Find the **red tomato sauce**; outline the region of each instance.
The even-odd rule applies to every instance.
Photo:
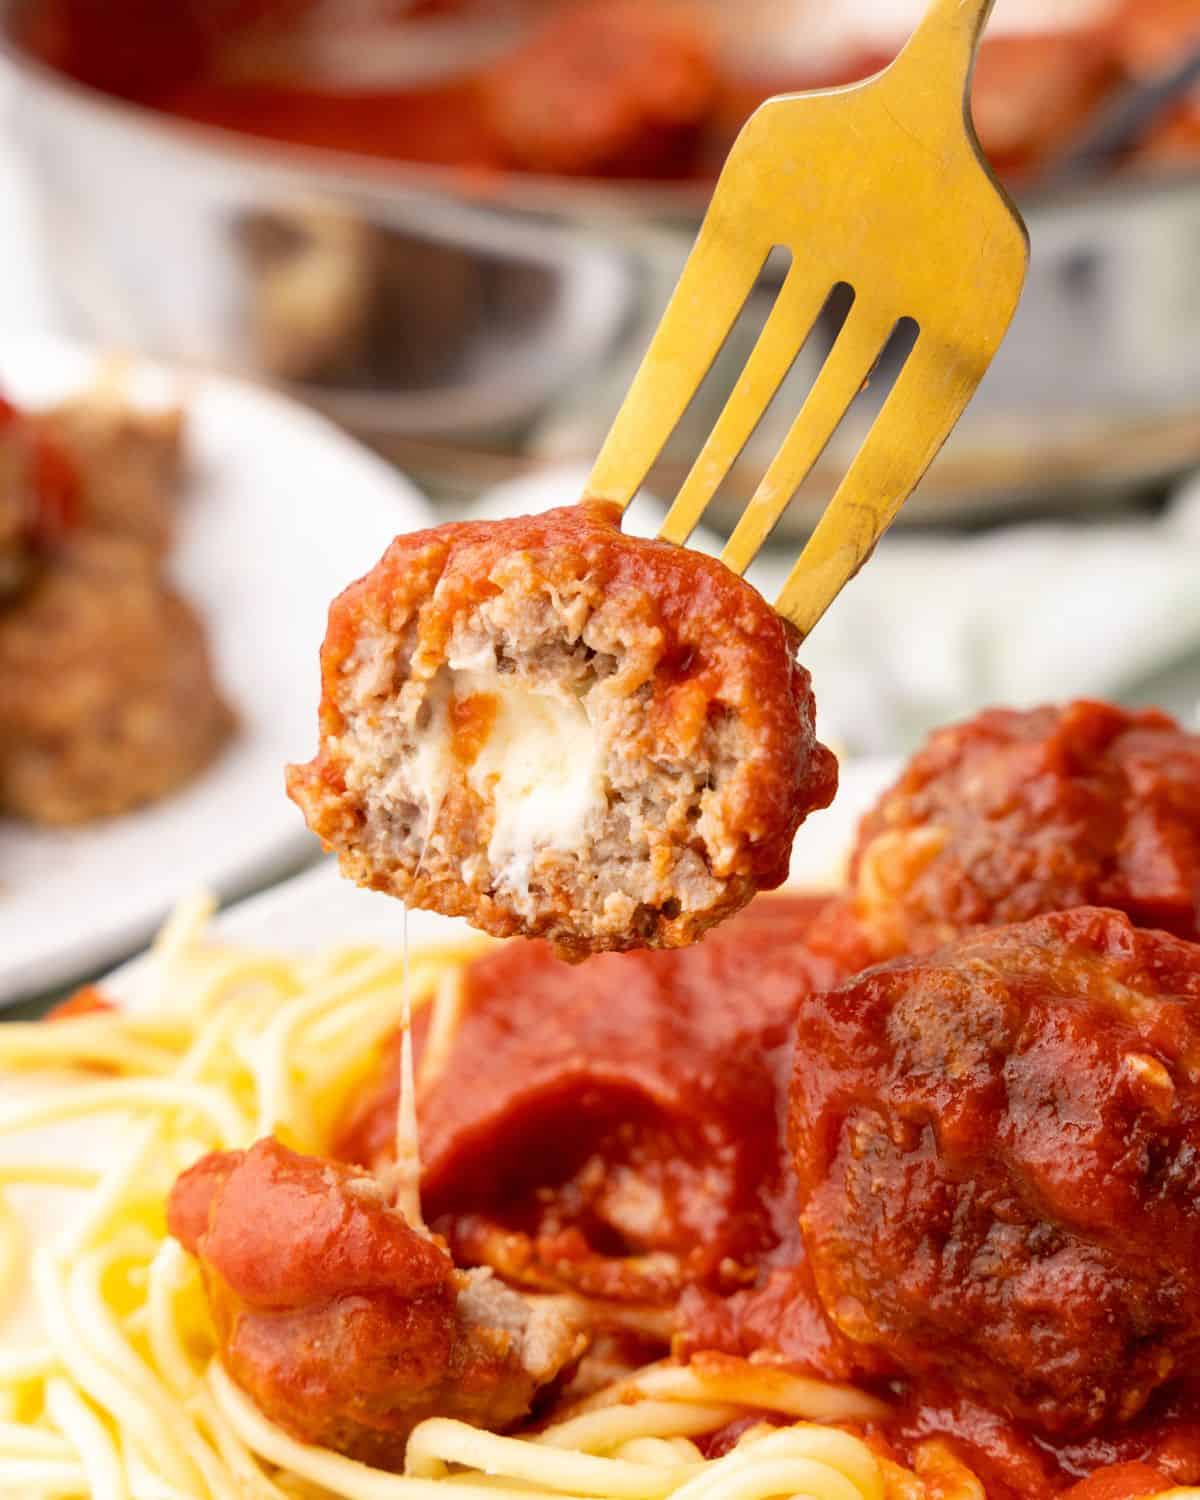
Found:
[[[781,1126],[796,1017],[861,964],[861,950],[844,902],[789,894],[762,898],[690,949],[594,959],[569,967],[539,944],[508,944],[476,962],[468,972],[465,1014],[443,1074],[422,1095],[426,1209],[461,1263],[488,1263],[519,1284],[655,1303],[674,1312],[675,1353],[772,1354],[823,1378],[854,1381],[893,1402],[895,1416],[867,1435],[909,1463],[922,1440],[940,1437],[983,1479],[990,1500],[1125,1500],[1200,1480],[1200,1391],[1183,1383],[1163,1387],[1134,1420],[1083,1440],[1049,1439],[927,1372],[921,1376],[838,1331],[826,1316],[798,1230],[798,1182]],[[396,1101],[394,1056],[387,1057],[372,1095],[345,1123],[338,1154],[381,1164],[389,1153]],[[1106,951],[1133,941],[1129,983],[1141,955],[1166,986],[1186,946],[1166,937],[1137,933],[1115,914],[1101,914],[1095,935],[1083,915],[1063,920]],[[1174,1015],[1168,1000],[1160,1020],[1144,1019],[1156,1036]],[[843,1027],[851,1054],[858,1045]]]
[[[201,79],[159,93],[153,89],[137,101],[196,122],[262,138],[392,161],[408,161],[422,164],[499,170],[505,161],[488,132],[476,80],[468,77],[448,84],[404,91],[338,93],[298,86],[226,85]]]
[[[46,1014],[45,1019],[49,1021],[57,1021],[79,1017],[113,1012],[117,1007],[96,985],[85,985],[52,1007]]]
[[[723,65],[704,33],[670,19],[673,8],[626,0],[561,7],[517,47],[485,68],[422,87],[340,90],[295,77],[270,81],[230,75],[224,61],[228,39],[246,27],[292,27],[314,9],[310,0],[182,0],[167,6],[156,0],[43,0],[29,6],[22,39],[34,55],[81,82],[157,110],[256,137],[380,159],[485,171],[513,170],[607,177],[711,179],[748,113],[773,93],[838,85],[868,76],[890,62],[891,49],[862,43],[813,65],[800,60],[774,76],[739,77]],[[992,164],[1010,176],[1028,175],[1063,150],[1117,89],[1180,52],[1195,35],[1196,10],[1187,0],[1115,0],[1108,14],[1071,28],[1005,33],[985,40],[975,80],[975,120]],[[1196,108],[1185,104],[1142,147],[1146,159],[1194,161],[1200,142]],[[419,9],[455,9],[435,3]]]

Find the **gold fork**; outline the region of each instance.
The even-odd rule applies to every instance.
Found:
[[[771,99],[742,128],[721,174],[695,246],[593,469],[587,493],[625,506],[632,500],[716,356],[775,245],[792,251],[792,264],[753,351],[660,529],[661,538],[684,544],[762,416],[836,284],[848,282],[855,294],[851,309],[809,395],[725,546],[721,559],[742,574],[818,458],[903,317],[917,322],[917,338],[881,411],[796,563],[774,606],[806,635],[865,561],[955,425],[1003,339],[1021,293],[1029,244],[1020,216],[984,162],[970,118],[969,89],[975,54],[993,0],[934,0],[906,47],[886,71],[851,87]]]

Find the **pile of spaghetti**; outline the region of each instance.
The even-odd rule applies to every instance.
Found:
[[[421,1069],[439,1067],[459,1004],[462,971],[480,943],[408,952],[358,948],[300,958],[228,948],[207,935],[208,903],[194,900],[174,915],[120,1006],[84,1006],[51,1022],[0,1026],[0,1410],[0,1496],[90,1496],[97,1500],[275,1500],[333,1495],[352,1500],[437,1500],[438,1495],[592,1497],[609,1500],[766,1500],[775,1495],[844,1500],[982,1500],[981,1484],[938,1444],[925,1445],[918,1473],[898,1467],[845,1427],[883,1414],[879,1402],[859,1392],[739,1360],[651,1365],[602,1389],[520,1436],[500,1436],[440,1417],[420,1424],[409,1439],[405,1474],[393,1474],[299,1442],[263,1417],[219,1364],[198,1271],[166,1229],[165,1200],[178,1173],[211,1149],[245,1147],[269,1133],[301,1151],[322,1151],[334,1120],[396,1024],[402,994],[433,1012]],[[740,1422],[740,1436],[718,1456],[705,1438]]]

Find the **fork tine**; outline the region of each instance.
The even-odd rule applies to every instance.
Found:
[[[586,490],[589,497],[614,501],[624,509],[634,497],[720,349],[764,265],[771,247],[710,210],[653,338],[594,465]]]
[[[856,299],[828,357],[782,445],[757,488],[721,554],[722,561],[738,574],[743,573],[820,455],[882,353],[898,319]]]
[[[868,560],[876,544],[941,447],[976,389],[981,371],[950,358],[944,344],[920,335],[881,411],[778,596],[774,607],[807,635],[842,588]]]
[[[821,288],[794,266],[788,273],[753,350],[705,444],[679,490],[658,534],[662,539],[680,544],[685,543],[758,423],[809,334],[829,294],[830,287]]]

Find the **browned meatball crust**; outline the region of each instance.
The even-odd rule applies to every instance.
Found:
[[[1120,908],[1141,926],[1160,927],[1190,939],[1200,938],[1200,735],[1189,734],[1167,715],[1083,700],[1024,712],[997,708],[935,732],[861,824],[852,866],[855,910],[870,948],[877,957],[928,950],[968,932],[1086,903]]]
[[[58,442],[34,419],[0,395],[0,607],[11,603],[34,576],[49,549],[80,520],[80,483],[76,468]]]
[[[233,718],[214,684],[202,627],[191,608],[161,579],[157,559],[139,544],[101,536],[79,536],[66,545],[15,607],[0,613],[0,809],[45,824],[73,824],[119,813],[159,798],[189,780],[213,759],[232,730]]]
[[[162,552],[170,543],[183,466],[183,415],[180,408],[143,409],[128,401],[118,382],[111,384],[98,383],[74,398],[30,417],[31,424],[66,457],[75,472],[77,484],[76,519],[82,528],[136,539]]]
[[[31,537],[30,510],[19,474],[13,472],[16,467],[17,455],[12,447],[0,434],[0,607],[17,596],[31,574],[35,561],[35,552]]]
[[[893,1360],[903,1373],[933,1375],[1039,1431],[1077,1436],[1132,1419],[1157,1389],[1194,1367],[1200,1341],[1200,947],[1159,932],[1138,930],[1121,912],[1082,908],[987,932],[924,958],[895,959],[830,992],[800,997],[790,1119],[804,1239],[824,1309],[846,1337]]]
[[[289,791],[352,879],[420,906],[463,917],[497,935],[545,936],[567,957],[600,950],[683,945],[786,877],[792,838],[808,811],[829,804],[837,782],[834,757],[815,739],[808,675],[794,662],[796,636],[753,589],[713,559],[667,544],[623,536],[609,507],[578,506],[506,522],[449,525],[397,539],[374,570],[333,603],[324,653],[319,755],[290,771]]]

